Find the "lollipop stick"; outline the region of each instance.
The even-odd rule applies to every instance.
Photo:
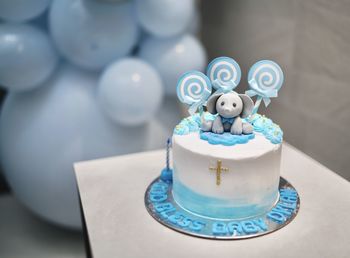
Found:
[[[252,113],[252,115],[257,113],[259,107],[263,98],[261,96],[257,96],[257,99],[254,106]]]
[[[202,104],[199,108],[199,113],[201,117],[203,114],[203,107]]]

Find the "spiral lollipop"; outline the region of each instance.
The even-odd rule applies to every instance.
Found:
[[[231,58],[227,57],[218,57],[213,60],[208,66],[207,75],[212,83],[213,87],[219,92],[228,92],[236,88],[240,81],[241,77],[241,71],[240,67],[236,61]]]
[[[177,86],[177,95],[180,101],[186,104],[190,105],[189,112],[192,116],[198,108],[202,115],[203,110],[203,106],[206,101],[210,95],[212,89],[211,84],[207,76],[200,72],[196,71],[191,71],[184,74],[179,80]]]
[[[250,88],[246,93],[247,95],[251,96],[257,96],[257,98],[252,114],[256,113],[260,105],[262,100],[263,100],[266,107],[268,106],[271,101],[270,98],[273,97],[277,97],[277,94],[283,83],[284,78],[282,70],[278,64],[270,60],[261,60],[254,64],[250,69],[248,75],[248,81]]]

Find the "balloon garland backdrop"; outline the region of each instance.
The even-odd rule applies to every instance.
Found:
[[[160,125],[156,112],[170,109],[161,107],[164,95],[176,96],[176,83],[179,75],[186,70],[203,70],[206,62],[206,53],[201,43],[193,34],[199,31],[199,15],[193,0],[143,0],[139,1],[69,0],[12,0],[0,2],[0,85],[8,91],[0,116],[0,138],[1,162],[5,177],[17,198],[37,215],[56,224],[72,228],[80,228],[80,219],[78,199],[72,163],[83,160],[145,150],[151,137],[171,129]],[[158,137],[158,143],[153,142],[152,147],[162,147],[165,138]],[[150,131],[149,120],[159,124],[154,131]]]

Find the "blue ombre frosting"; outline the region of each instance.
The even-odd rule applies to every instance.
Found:
[[[200,132],[200,138],[207,141],[211,144],[219,144],[223,145],[230,146],[237,144],[242,144],[246,143],[250,140],[254,139],[254,134],[244,135],[233,135],[229,133],[219,134],[208,132],[202,132],[200,127],[201,123],[201,116],[197,113],[194,115],[188,117],[184,119],[175,127],[174,132],[175,135],[186,135],[195,132]],[[276,124],[270,119],[266,117],[259,114],[255,114],[242,121],[247,122],[253,125],[254,131],[263,134],[271,143],[276,144],[280,144],[283,139],[283,132],[280,127]],[[213,121],[216,116],[209,113],[205,112],[202,119],[209,121]]]
[[[274,191],[269,195],[260,200],[259,200],[258,204],[254,204],[249,200],[239,200],[235,199],[229,200],[206,196],[202,194],[197,193],[184,185],[177,179],[173,181],[173,196],[175,201],[181,206],[189,211],[199,215],[208,217],[213,218],[228,219],[245,218],[258,215],[268,211],[271,209],[271,203],[274,204],[278,197],[278,190]],[[243,205],[239,205],[240,202]]]
[[[204,218],[186,210],[172,202],[171,191],[171,184],[159,181],[153,183],[147,196],[153,206],[154,212],[158,214],[159,218],[164,221],[168,221],[177,228],[190,232],[209,234],[217,236],[242,236],[267,231],[269,224],[274,222],[278,224],[285,223],[289,218],[295,214],[297,208],[298,198],[298,194],[294,189],[288,188],[280,189],[278,202],[266,212],[253,218],[241,218],[237,219],[229,217],[228,219],[212,218],[208,220]],[[220,204],[225,203],[220,200]]]

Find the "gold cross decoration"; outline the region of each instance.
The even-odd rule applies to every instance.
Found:
[[[230,169],[222,166],[222,161],[220,160],[217,161],[217,166],[215,167],[209,167],[209,170],[216,172],[216,185],[220,185],[221,181],[221,173],[224,172],[228,172],[229,170]]]

